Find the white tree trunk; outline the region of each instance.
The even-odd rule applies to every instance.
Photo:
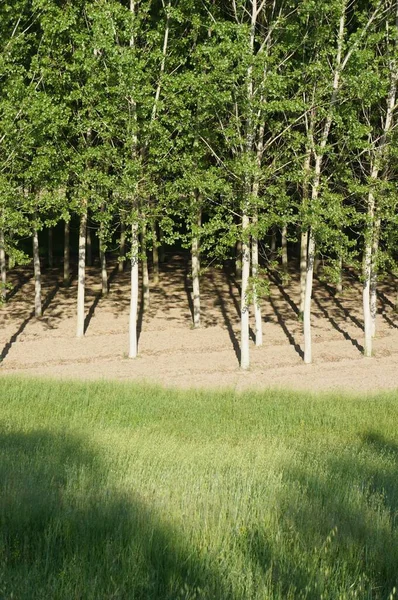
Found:
[[[80,338],[84,336],[85,305],[85,278],[86,256],[86,245],[87,223],[87,211],[81,215],[79,233],[79,247],[78,270],[78,283],[77,306],[77,337]]]
[[[282,229],[282,263],[283,271],[286,272],[288,271],[288,255],[287,234],[287,225],[284,225]]]
[[[7,282],[6,268],[5,245],[5,240],[4,231],[0,229],[0,260],[1,282],[1,300],[5,303],[7,295],[7,290],[6,286]]]
[[[37,228],[33,228],[33,260],[34,266],[35,288],[35,314],[36,318],[40,318],[42,315],[41,290],[41,270],[39,252],[39,246],[38,233]]]
[[[152,226],[152,233],[153,255],[153,282],[155,286],[159,284],[159,249],[158,245],[157,232],[156,221],[153,221]]]
[[[148,310],[150,303],[150,291],[149,278],[148,261],[147,254],[146,231],[146,225],[144,221],[142,228],[142,257],[143,279],[143,292],[144,310]]]
[[[87,225],[87,217],[86,219],[86,262],[87,266],[91,267],[93,263],[92,256],[92,236],[91,227]]]
[[[102,292],[102,296],[106,296],[108,292],[108,277],[106,265],[106,254],[105,249],[102,242],[100,240],[100,254],[101,270]]]
[[[64,259],[63,278],[63,282],[65,286],[69,286],[70,274],[70,222],[65,220],[64,227]]]
[[[363,265],[363,303],[364,325],[365,342],[364,343],[364,356],[370,358],[372,355],[372,320],[370,306],[371,269],[372,267],[372,246],[369,240],[366,244],[365,249]]]
[[[260,302],[258,296],[256,283],[256,279],[259,277],[258,271],[259,263],[258,240],[257,235],[253,235],[252,240],[252,274],[254,282],[253,285],[253,301],[255,317],[255,342],[258,347],[263,346],[263,334],[262,319]],[[253,224],[256,225],[257,219],[256,217],[253,222]]]
[[[312,361],[312,350],[311,327],[311,306],[312,294],[313,278],[315,254],[315,242],[311,228],[308,237],[308,244],[307,263],[305,292],[304,309],[303,319],[304,321],[304,344],[305,348],[304,353],[304,360],[305,364],[310,364]]]
[[[276,234],[276,230],[274,226],[271,231],[271,256],[272,260],[274,258],[276,254],[277,243]]]
[[[125,225],[123,221],[121,221],[120,228],[120,253],[119,255],[121,260],[119,262],[118,267],[118,271],[123,273],[125,264],[126,242]]]
[[[130,308],[129,331],[129,358],[136,358],[138,349],[137,330],[138,305],[139,289],[139,269],[138,271],[139,253],[138,225],[135,221],[132,225],[131,256],[131,297]]]
[[[303,316],[304,312],[305,296],[307,269],[308,240],[308,230],[301,232],[300,257],[300,315]]]
[[[243,241],[239,240],[236,243],[236,249],[235,270],[235,276],[237,281],[241,281],[242,277],[242,242]]]
[[[192,239],[192,248],[191,252],[192,256],[192,269],[193,291],[193,318],[194,328],[196,329],[200,327],[201,316],[200,293],[200,246],[198,233],[194,233]],[[196,225],[199,231],[201,225],[201,211],[199,208],[198,212]]]
[[[241,368],[247,370],[250,366],[249,341],[249,320],[248,289],[250,273],[250,244],[247,239],[249,224],[249,217],[244,213],[242,220],[242,231],[243,235],[242,250],[242,273],[241,296]]]
[[[339,258],[339,269],[338,280],[336,286],[336,290],[337,294],[341,294],[343,291],[343,261],[341,255]]]
[[[53,250],[53,229],[51,226],[48,230],[48,265],[51,269],[54,265]]]

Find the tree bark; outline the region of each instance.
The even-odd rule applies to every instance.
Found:
[[[258,295],[256,281],[259,275],[258,268],[259,270],[259,263],[258,240],[257,233],[252,238],[252,274],[254,282],[253,283],[253,301],[255,317],[255,343],[257,347],[263,346],[263,333],[261,309],[260,303]],[[255,228],[257,224],[257,216],[252,221]]]
[[[7,296],[7,286],[6,288],[7,280],[6,268],[5,245],[5,239],[4,232],[1,228],[0,233],[0,260],[1,282],[1,298],[2,302],[6,302]]]
[[[38,232],[37,228],[33,228],[33,259],[34,267],[35,289],[35,314],[36,318],[40,318],[42,315],[41,288],[41,269],[39,251],[39,247]]]
[[[70,281],[70,222],[65,220],[64,227],[64,259],[63,280],[64,286],[68,286]]]
[[[150,291],[149,278],[148,261],[147,254],[146,231],[146,223],[144,222],[142,226],[142,244],[141,242],[142,250],[142,258],[143,278],[142,282],[143,284],[143,294],[144,310],[148,310],[150,303]]]
[[[245,213],[242,219],[242,231],[243,235],[242,250],[242,273],[241,296],[241,363],[240,365],[243,370],[247,370],[250,366],[249,341],[249,317],[248,294],[248,289],[250,273],[250,244],[248,238],[249,218]]]
[[[131,235],[132,233],[131,248],[131,296],[130,307],[129,330],[129,358],[136,358],[138,349],[137,330],[138,305],[139,279],[139,273],[138,269],[139,255],[138,224],[136,221],[132,226]]]
[[[305,296],[306,280],[307,266],[308,244],[308,230],[306,230],[301,232],[300,257],[300,314],[302,318],[304,313]]]
[[[54,266],[53,245],[53,229],[51,226],[48,230],[48,265],[50,269]]]
[[[199,232],[201,225],[201,211],[199,207],[196,217],[196,222],[194,225],[198,228],[198,232],[194,232],[192,238],[192,246],[191,250],[192,260],[192,269],[193,291],[193,323],[195,329],[200,328],[201,320],[200,290],[200,253]]]
[[[288,255],[287,234],[287,225],[284,225],[282,229],[282,267],[284,272],[288,272]]]
[[[308,248],[307,259],[306,282],[305,290],[304,311],[303,317],[304,325],[304,363],[309,365],[312,361],[312,350],[311,327],[311,305],[312,295],[313,275],[315,255],[315,241],[313,236],[312,229],[310,229],[308,235]]]
[[[92,254],[92,236],[91,227],[87,225],[87,217],[86,219],[86,262],[87,266],[91,267],[93,263]]]
[[[241,240],[236,241],[236,249],[235,270],[235,276],[237,281],[241,281],[242,277],[242,255],[243,249]]]
[[[371,268],[370,291],[370,302],[371,324],[371,329],[372,337],[374,338],[376,334],[377,301],[377,293],[378,271],[377,264],[379,245],[381,222],[378,217],[375,222],[373,239],[372,246],[372,264]]]
[[[337,294],[341,294],[343,291],[343,261],[341,255],[339,258],[339,269],[338,280],[336,286],[336,292]]]
[[[80,338],[84,336],[85,306],[85,278],[86,256],[86,246],[87,224],[87,208],[82,215],[81,214],[79,232],[79,248],[78,271],[78,283],[77,306],[77,337]]]
[[[120,228],[120,252],[119,256],[121,260],[119,260],[118,267],[118,271],[123,273],[125,265],[126,241],[125,226],[125,225],[123,221],[121,221]]]
[[[156,221],[153,221],[152,226],[152,234],[153,256],[153,282],[156,287],[159,283],[159,251],[157,233],[157,228]]]
[[[102,241],[100,239],[100,253],[101,271],[102,291],[102,295],[105,296],[108,294],[108,277],[106,265],[106,253],[105,248]]]

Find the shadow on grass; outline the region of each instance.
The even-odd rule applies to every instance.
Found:
[[[243,545],[248,559],[257,563],[258,569],[268,578],[277,598],[316,600],[323,598],[330,600],[362,598],[381,600],[392,598],[393,587],[398,588],[398,478],[398,445],[375,432],[366,432],[360,439],[356,450],[348,449],[336,452],[334,458],[326,459],[323,464],[322,456],[306,457],[300,467],[287,468],[275,510],[278,538],[270,536],[266,527],[256,526],[246,531]]]
[[[216,572],[205,564],[198,551],[183,542],[176,529],[164,519],[143,499],[136,496],[134,492],[122,494],[107,480],[108,471],[99,458],[83,440],[64,432],[50,433],[46,431],[22,432],[11,432],[0,428],[0,597],[32,599],[46,598],[123,599],[162,600],[212,598],[223,600],[234,599],[233,590],[224,588]]]

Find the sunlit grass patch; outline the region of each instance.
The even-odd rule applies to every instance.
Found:
[[[361,398],[276,392],[250,393],[184,391],[110,383],[75,383],[3,378],[0,408],[0,598],[41,598],[212,599],[387,599],[398,582],[398,431],[398,393]]]

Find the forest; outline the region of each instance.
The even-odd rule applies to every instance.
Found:
[[[398,0],[56,0],[2,0],[0,7],[0,240],[1,303],[11,303],[9,275],[17,265],[32,266],[36,291],[31,301],[37,319],[43,314],[42,263],[61,265],[64,285],[69,286],[73,269],[77,268],[76,337],[84,337],[86,272],[94,246],[99,252],[102,294],[107,296],[111,266],[131,273],[128,357],[136,358],[140,303],[149,307],[151,287],[157,285],[164,253],[173,248],[189,255],[193,329],[203,325],[202,279],[216,265],[233,270],[240,289],[240,368],[250,368],[250,321],[255,322],[253,343],[263,345],[262,300],[268,296],[271,281],[277,281],[283,290],[294,270],[299,275],[300,297],[297,317],[304,331],[303,361],[312,363],[313,287],[316,275],[338,299],[349,276],[363,288],[356,300],[362,311],[364,357],[372,357],[381,282],[387,282],[394,295],[398,275],[397,102],[398,66]]]

